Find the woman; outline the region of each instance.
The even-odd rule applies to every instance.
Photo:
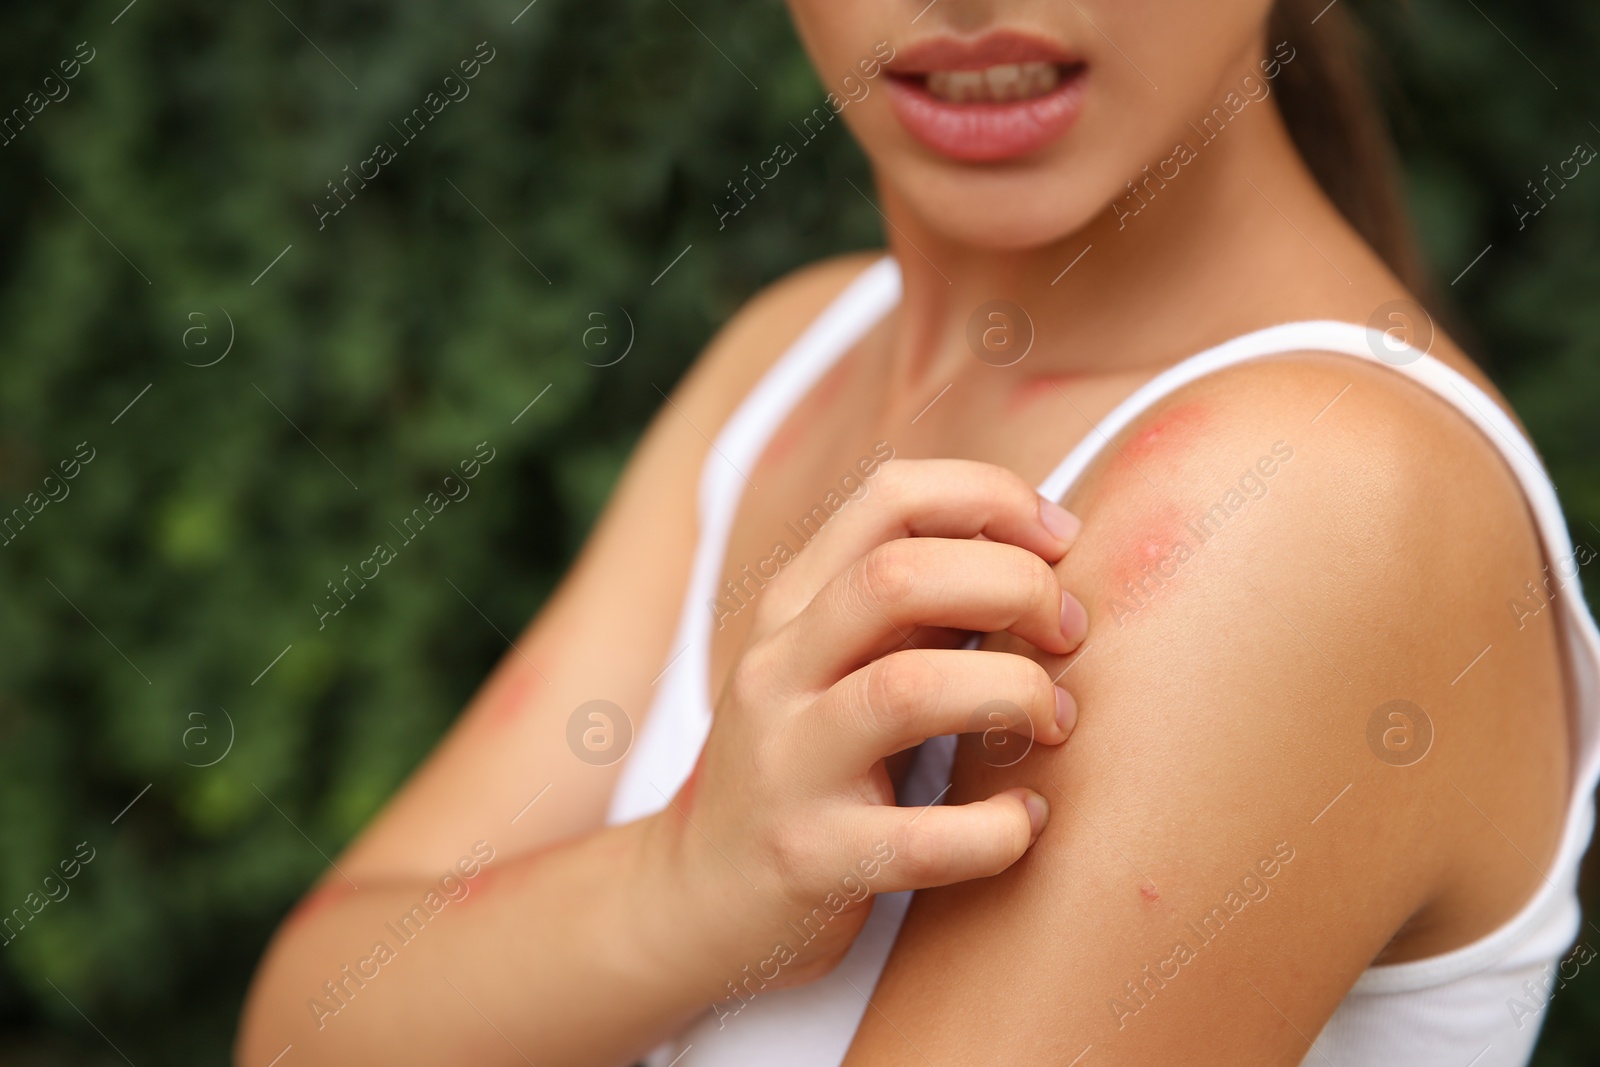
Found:
[[[1573,885],[1592,817],[1600,646],[1575,581],[1593,549],[1573,546],[1532,448],[1491,386],[1416,304],[1420,288],[1380,133],[1354,70],[1343,8],[1311,3],[791,1],[798,28],[825,84],[877,88],[829,98],[875,167],[890,256],[831,260],[777,283],[730,321],[655,420],[573,571],[446,740],[278,933],[246,1006],[241,1062],[630,1064],[1149,1063],[1525,1064],[1559,964],[1581,927]]]

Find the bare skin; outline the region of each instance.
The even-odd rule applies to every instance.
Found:
[[[605,697],[641,719],[670,648],[695,540],[694,487],[711,436],[757,377],[871,257],[831,261],[779,283],[730,322],[654,423],[573,571],[440,746],[276,937],[247,1005],[238,1060],[263,1065],[293,1041],[297,1062],[626,1064],[705,1010],[783,916],[879,837],[897,841],[896,875],[919,891],[847,1063],[1068,1061],[1092,1043],[1096,1063],[1295,1062],[1364,968],[1464,946],[1507,920],[1541,883],[1567,805],[1569,749],[1552,611],[1518,622],[1505,606],[1545,564],[1516,483],[1490,445],[1455,412],[1386,369],[1310,352],[1236,369],[1190,386],[1131,426],[1066,500],[1083,532],[1054,532],[1027,490],[1138,384],[1192,352],[1266,324],[1314,317],[1359,322],[1405,291],[1337,213],[1299,161],[1270,101],[1257,105],[1132,224],[1089,193],[1021,204],[1050,239],[1030,246],[1007,237],[1007,217],[973,218],[943,202],[961,187],[882,132],[870,100],[846,113],[880,170],[880,198],[906,287],[903,300],[795,410],[754,472],[729,542],[724,575],[732,580],[881,439],[897,455],[782,575],[716,632],[710,656],[717,717],[696,777],[662,814],[621,828],[600,828],[618,770],[573,760],[564,733],[574,706]],[[1019,765],[996,770],[964,741],[945,824],[908,836],[884,760],[924,736],[954,732],[981,694],[1014,694],[1044,744]],[[321,1024],[307,1004],[481,840],[495,855],[425,932]],[[1270,893],[1141,1008],[1120,991],[1264,856],[1277,857]],[[1122,590],[1280,441],[1292,449],[1251,502],[1132,612]],[[1230,5],[1204,72],[1175,57],[1161,90],[1207,99],[1264,53],[1250,5]],[[844,64],[903,12],[795,3],[802,34],[823,71]],[[1040,339],[1025,361],[1002,371],[974,359],[964,339],[970,309],[999,296],[1030,309]],[[1427,759],[1404,769],[1378,762],[1366,746],[1369,713],[1395,697],[1427,708],[1438,733]],[[861,907],[786,980],[825,974],[866,916]],[[938,683],[861,607],[864,600],[941,661]],[[947,0],[917,25],[984,18],[980,7]],[[1070,664],[1067,743],[1049,681]],[[999,632],[979,654],[952,650],[959,630]],[[1431,353],[1491,388],[1443,336]],[[757,895],[727,868],[730,853],[764,885]],[[1131,143],[1121,173],[1159,155]],[[1059,285],[1050,280],[1087,245],[1093,250]],[[1092,4],[1097,24],[1117,36],[1112,9]]]

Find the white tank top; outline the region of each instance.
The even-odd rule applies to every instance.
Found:
[[[1522,1067],[1529,1059],[1545,1014],[1551,971],[1581,928],[1576,876],[1594,824],[1594,789],[1600,772],[1600,640],[1578,584],[1574,552],[1556,494],[1532,446],[1496,404],[1470,381],[1434,358],[1412,351],[1381,361],[1374,352],[1395,350],[1392,341],[1366,328],[1341,321],[1289,323],[1250,333],[1184,360],[1152,379],[1104,418],[1037,488],[1041,495],[1059,501],[1107,443],[1150,406],[1185,385],[1222,368],[1285,353],[1308,351],[1338,353],[1392,367],[1461,411],[1497,447],[1517,477],[1536,521],[1545,555],[1563,585],[1553,601],[1569,667],[1568,694],[1575,722],[1573,787],[1559,851],[1545,881],[1515,917],[1486,937],[1442,956],[1366,969],[1338,1007],[1302,1062],[1348,1067]],[[713,712],[708,686],[713,598],[744,481],[740,469],[753,469],[771,437],[801,397],[900,300],[899,265],[885,257],[854,280],[776,362],[723,427],[703,466],[698,507],[700,538],[670,663],[613,794],[607,822],[622,823],[653,813],[686,782],[706,738]],[[712,1010],[649,1058],[650,1067],[835,1067],[843,1060],[894,942],[912,893],[881,894],[856,943],[835,972],[805,987],[759,994],[721,1022]],[[935,801],[948,782],[956,739],[942,736],[922,744],[900,792],[900,803],[916,807]]]

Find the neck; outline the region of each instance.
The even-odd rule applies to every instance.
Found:
[[[1350,234],[1296,151],[1271,96],[1207,141],[1205,129],[1185,128],[1181,133],[1193,157],[1180,164],[1159,156],[1119,198],[1081,228],[1060,240],[1034,248],[998,250],[953,241],[925,222],[895,189],[879,184],[889,246],[903,273],[903,296],[889,344],[894,391],[917,396],[975,363],[967,340],[969,320],[980,306],[999,299],[1024,308],[1035,332],[1023,373],[1033,376],[1111,374],[1149,370],[1187,353],[1184,346],[1223,331],[1268,324],[1249,321],[1252,279],[1269,278],[1290,260],[1317,259],[1307,266],[1340,281],[1326,255],[1349,255]]]

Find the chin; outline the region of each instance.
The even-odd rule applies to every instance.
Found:
[[[896,198],[926,230],[951,243],[995,252],[1017,252],[1057,244],[1088,224],[1101,213],[1115,191],[1114,179],[1095,184],[1069,166],[1055,160],[1047,167],[1022,168],[1014,165],[1003,169],[938,160],[906,162],[874,160],[876,172],[886,192]]]

